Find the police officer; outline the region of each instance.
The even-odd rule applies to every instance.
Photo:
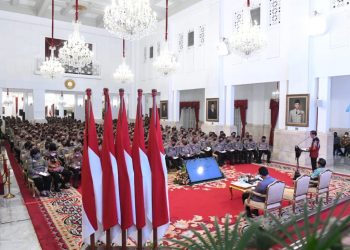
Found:
[[[188,143],[188,141],[184,136],[182,140],[182,144],[183,145],[179,146],[179,154],[183,160],[188,160],[193,158],[191,147]]]
[[[199,144],[197,136],[193,136],[195,137],[192,137],[192,143],[190,145],[192,152],[193,156],[196,157],[200,158],[204,156],[204,154],[201,150],[201,145]]]
[[[182,164],[182,160],[181,159],[178,155],[178,150],[179,152],[178,146],[176,146],[176,142],[175,138],[172,138],[170,145],[166,148],[166,160],[167,168],[170,169],[170,168],[181,169]]]
[[[257,160],[257,145],[255,141],[253,140],[253,136],[251,135],[249,135],[249,139],[245,141],[244,145],[244,149],[245,147],[247,153],[246,156],[247,157],[246,159],[247,163],[252,163],[252,158],[254,155],[254,159]]]
[[[219,166],[223,166],[227,157],[227,151],[225,149],[226,144],[223,137],[219,137],[219,142],[215,145],[213,150],[215,155],[217,155],[217,159],[218,163]]]
[[[234,151],[235,149],[234,155],[235,163],[241,163],[245,158],[244,150],[244,146],[241,140],[240,136],[237,136],[234,145]]]
[[[259,154],[257,163],[261,164],[262,163],[261,159],[263,154],[266,154],[267,156],[267,163],[270,163],[271,153],[269,144],[266,141],[266,136],[262,136],[261,140],[258,144],[258,152]]]
[[[234,155],[235,151],[234,147],[235,143],[231,136],[230,136],[226,138],[226,148],[225,148],[227,152],[227,160],[231,161],[230,162],[230,165],[234,165]]]

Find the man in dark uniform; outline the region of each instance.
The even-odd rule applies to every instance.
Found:
[[[245,157],[244,147],[242,142],[240,136],[238,136],[237,135],[236,140],[234,143],[234,155],[235,163],[242,163],[244,161]]]
[[[183,138],[182,140],[182,144],[183,145],[179,146],[179,154],[183,160],[188,160],[193,158],[192,151],[190,145],[189,146],[188,142],[186,138]]]
[[[178,148],[176,145],[176,140],[173,138],[171,141],[170,145],[166,148],[166,161],[167,167],[168,169],[172,168],[179,169],[181,168],[182,162],[181,158],[178,157]]]
[[[260,164],[262,163],[261,159],[263,154],[266,154],[267,156],[267,163],[270,163],[271,153],[269,144],[266,141],[266,136],[262,136],[261,142],[258,143],[258,153],[259,151],[258,162],[256,162]]]
[[[310,137],[312,138],[312,142],[310,147],[309,148],[311,163],[313,172],[317,167],[317,159],[319,155],[320,143],[320,141],[318,137],[317,136],[317,132],[314,130],[313,129],[310,133]]]
[[[213,150],[215,155],[217,155],[217,159],[218,163],[219,166],[223,166],[227,157],[227,151],[225,150],[225,146],[226,144],[223,137],[219,137],[219,142],[215,145]]]
[[[247,154],[246,153],[247,160],[246,158],[247,163],[252,163],[252,158],[254,155],[254,159],[257,160],[257,145],[255,141],[253,140],[253,136],[251,135],[249,135],[249,139],[245,141],[244,145],[244,149],[245,147]]]

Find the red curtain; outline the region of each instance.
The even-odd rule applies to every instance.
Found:
[[[242,131],[241,136],[244,136],[245,132],[246,122],[246,115],[248,107],[248,100],[235,100],[234,105],[235,109],[239,108],[240,109],[240,113],[242,125]]]
[[[15,104],[16,116],[18,112],[18,97],[15,97]]]
[[[269,143],[272,147],[273,144],[274,138],[274,132],[276,125],[278,117],[279,111],[279,102],[271,99],[270,101],[271,117],[271,128],[270,132]]]
[[[184,108],[193,108],[195,110],[196,122],[196,129],[198,129],[199,118],[199,114],[200,102],[180,102],[180,112],[181,114],[181,109]]]

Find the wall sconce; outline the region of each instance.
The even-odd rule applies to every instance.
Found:
[[[315,10],[312,17],[311,16],[309,20],[309,24],[308,31],[310,36],[313,36],[322,35],[325,33],[326,33],[328,25],[327,22],[327,17],[324,15]]]
[[[79,96],[77,101],[77,105],[80,107],[84,106],[83,105],[83,97],[81,96]]]
[[[30,95],[28,95],[27,102],[29,106],[32,106],[33,104],[33,97]]]

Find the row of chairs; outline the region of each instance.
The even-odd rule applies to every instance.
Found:
[[[279,210],[279,216],[281,216],[282,208],[282,201],[286,200],[292,203],[293,212],[295,213],[296,203],[303,201],[307,201],[308,197],[308,193],[310,200],[314,194],[316,197],[316,203],[320,195],[326,194],[326,198],[328,201],[329,193],[329,187],[332,175],[332,171],[327,170],[320,174],[319,179],[316,181],[310,179],[311,176],[303,175],[296,179],[294,183],[294,187],[286,187],[285,183],[280,181],[276,181],[272,183],[268,186],[266,194],[262,194],[252,191],[249,197],[245,200],[245,205],[253,209],[263,210],[266,216],[266,211]],[[265,198],[265,202],[258,202],[251,199],[251,195],[261,196]]]

